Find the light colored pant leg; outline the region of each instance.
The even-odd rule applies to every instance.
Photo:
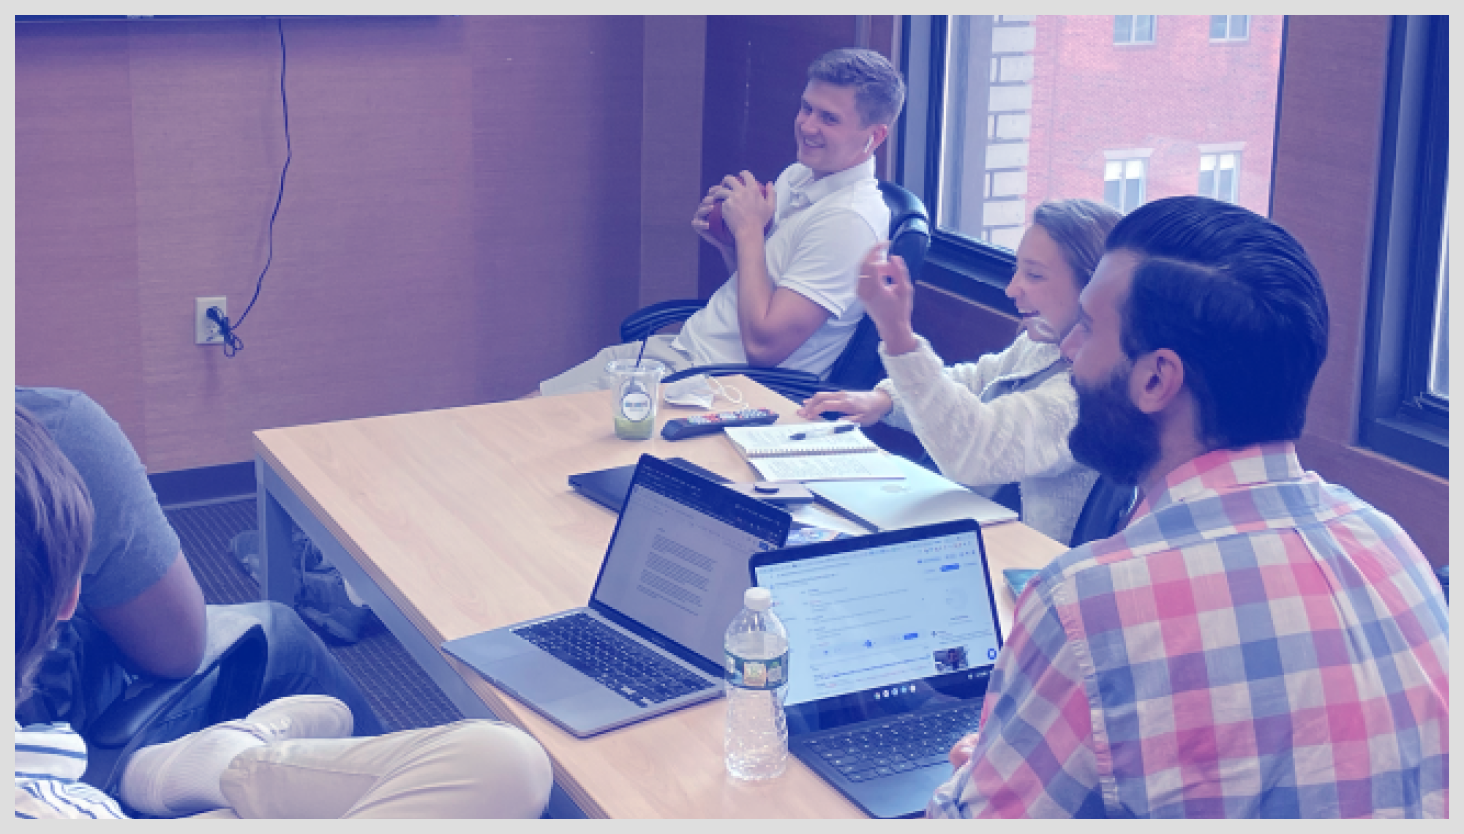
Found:
[[[613,360],[634,361],[641,352],[641,342],[633,342],[608,347],[602,350],[593,358],[541,383],[540,392],[542,396],[555,396],[599,390],[609,389],[609,376],[605,371],[606,365]],[[666,365],[668,374],[691,367],[694,363],[690,354],[672,347],[675,335],[658,335],[650,337],[646,346],[643,358],[654,359]]]
[[[367,738],[292,740],[251,749],[236,757],[221,777],[221,789],[237,816],[244,819],[339,818],[538,818],[546,807],[553,782],[552,768],[546,753],[534,739],[515,727],[495,721],[467,720],[446,725]]]

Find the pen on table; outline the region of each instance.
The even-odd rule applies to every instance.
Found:
[[[854,424],[850,423],[844,423],[833,426],[815,428],[796,433],[788,436],[788,440],[801,440],[831,435],[851,431],[858,427]]]

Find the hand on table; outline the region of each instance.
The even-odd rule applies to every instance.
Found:
[[[843,415],[847,421],[854,422],[861,426],[869,426],[881,419],[893,409],[893,401],[885,391],[875,390],[867,392],[819,392],[804,402],[797,412],[798,415],[807,419],[816,419],[824,412],[835,412]]]
[[[900,256],[886,256],[889,244],[881,241],[872,248],[861,263],[856,291],[868,314],[875,324],[888,353],[896,355],[910,352],[918,348],[911,324],[915,290],[905,263]]]

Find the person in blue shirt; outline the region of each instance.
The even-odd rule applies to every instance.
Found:
[[[342,700],[322,695],[296,695],[267,703],[241,720],[222,722],[165,743],[142,747],[124,762],[118,795],[136,813],[162,817],[197,815],[224,818],[388,818],[536,817],[543,813],[552,785],[552,766],[540,745],[521,730],[498,722],[474,720],[365,738],[351,738],[352,712]],[[75,614],[85,591],[84,571],[93,535],[101,523],[81,477],[38,420],[17,405],[15,439],[15,695],[21,705],[31,696],[35,675],[60,625]],[[86,744],[65,722],[52,722],[25,726],[15,723],[15,811],[18,818],[125,818],[127,814],[117,799],[81,781],[87,762]]]
[[[291,608],[271,601],[228,606],[207,606],[177,537],[159,505],[137,453],[117,423],[85,393],[66,389],[16,386],[14,399],[43,425],[84,482],[95,505],[96,521],[92,542],[84,560],[78,612],[62,629],[37,671],[36,694],[17,709],[17,719],[26,723],[65,721],[85,738],[92,722],[127,693],[151,679],[182,679],[191,676],[204,658],[206,632],[213,634],[213,645],[227,645],[223,632],[258,621],[265,629],[270,648],[260,703],[293,694],[323,694],[341,699],[352,709],[357,735],[379,735],[384,729],[355,681]],[[175,738],[199,729],[212,688],[205,683],[158,724],[162,738]]]

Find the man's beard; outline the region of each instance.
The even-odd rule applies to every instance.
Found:
[[[1132,363],[1126,362],[1103,383],[1088,386],[1073,377],[1072,382],[1078,398],[1079,418],[1068,439],[1070,449],[1076,461],[1088,466],[1122,486],[1137,486],[1144,475],[1159,461],[1161,454],[1158,428],[1151,417],[1136,407],[1128,397],[1127,389]]]

